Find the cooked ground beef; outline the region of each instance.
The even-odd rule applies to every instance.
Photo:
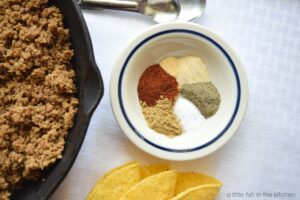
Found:
[[[73,124],[74,117],[77,111],[78,99],[74,97],[76,90],[74,82],[75,73],[71,66],[70,62],[73,55],[69,39],[69,30],[64,28],[61,14],[58,8],[47,6],[47,0],[0,0],[0,7],[0,199],[8,199],[12,191],[21,187],[23,180],[35,180],[39,178],[41,170],[45,169],[62,157],[66,137],[70,128]]]

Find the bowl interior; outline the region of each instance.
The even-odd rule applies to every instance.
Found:
[[[234,72],[233,68],[228,59],[218,46],[205,37],[183,32],[170,32],[162,34],[156,34],[156,36],[148,38],[142,45],[136,46],[126,65],[123,66],[124,71],[120,87],[123,107],[128,119],[134,127],[133,131],[137,132],[145,138],[155,144],[167,148],[179,150],[194,148],[198,147],[207,143],[219,135],[231,119],[237,104],[238,89],[237,84],[237,78]],[[159,63],[159,61],[168,56],[196,56],[200,57],[208,68],[209,74],[211,80],[217,88],[221,96],[221,101],[220,108],[214,116],[205,120],[201,128],[196,132],[183,134],[174,138],[169,138],[162,134],[158,134],[147,126],[147,123],[143,116],[139,102],[137,91],[138,82],[141,75],[148,66]]]

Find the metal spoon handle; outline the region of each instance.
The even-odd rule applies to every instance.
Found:
[[[137,1],[132,1],[114,0],[80,0],[78,4],[84,7],[91,7],[95,8],[96,7],[103,8],[120,10],[133,11],[138,11],[139,9],[139,2]]]

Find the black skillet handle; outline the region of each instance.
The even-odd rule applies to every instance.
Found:
[[[104,88],[102,79],[100,73],[96,64],[91,64],[94,66],[89,67],[88,71],[87,71],[84,83],[84,92],[83,90],[84,98],[84,104],[85,110],[87,115],[91,115],[96,108],[102,97],[104,92]]]

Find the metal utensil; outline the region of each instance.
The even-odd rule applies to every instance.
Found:
[[[79,0],[79,5],[83,8],[103,8],[121,10],[138,12],[151,17],[155,22],[160,23],[176,20],[178,15],[180,12],[180,6],[178,2],[178,0],[132,0],[128,1],[122,0]]]
[[[194,21],[202,15],[206,7],[206,0],[178,0],[181,8],[180,12],[176,20],[179,21]]]

